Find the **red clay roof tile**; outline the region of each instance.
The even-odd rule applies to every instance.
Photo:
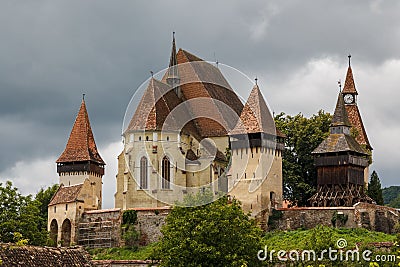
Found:
[[[342,92],[345,94],[346,93],[351,93],[358,94],[357,90],[356,89],[354,80],[353,78],[352,69],[349,65],[347,73],[344,87]]]
[[[77,116],[68,141],[65,149],[61,155],[56,162],[59,163],[75,162],[84,161],[92,161],[101,164],[105,164],[98,151],[96,145],[90,123],[86,107],[85,101],[82,100],[81,106]]]
[[[77,198],[82,188],[83,184],[77,184],[79,185],[67,186],[61,185],[57,191],[53,196],[49,204],[49,206],[50,206],[62,203],[68,203],[77,201]]]
[[[259,133],[267,133],[272,135],[276,135],[276,131],[274,122],[269,110],[258,86],[259,85],[255,85],[252,90],[246,103],[240,116],[240,120],[238,122],[236,126],[230,133],[231,134]]]

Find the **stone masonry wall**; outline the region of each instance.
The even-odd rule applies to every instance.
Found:
[[[280,230],[292,230],[301,228],[306,229],[310,229],[316,227],[317,225],[332,226],[332,219],[336,213],[340,216],[347,217],[347,221],[339,227],[353,228],[357,227],[354,216],[354,207],[345,207],[325,208],[317,207],[319,208],[304,207],[302,208],[295,208],[279,209],[273,213],[278,214],[276,219],[270,218],[270,228]]]
[[[77,227],[78,239],[78,244],[89,248],[108,247],[119,247],[124,245],[124,242],[121,238],[121,233],[122,217],[123,211],[120,209],[110,209],[108,210],[100,210],[88,211],[84,213]],[[162,235],[160,229],[165,223],[165,219],[171,209],[168,207],[164,207],[160,208],[137,208],[131,210],[136,210],[137,214],[137,221],[135,226],[140,235],[138,244],[143,246],[159,240]]]
[[[290,230],[302,228],[305,229],[311,229],[318,225],[332,226],[348,228],[365,228],[370,230],[388,233],[394,233],[394,226],[399,220],[400,213],[396,209],[372,204],[362,203],[358,203],[352,207],[314,207],[286,208],[276,210],[270,218],[269,229],[286,230]]]
[[[162,235],[161,231],[161,227],[165,224],[165,219],[171,209],[168,207],[163,208],[142,208],[144,209],[139,208],[133,209],[137,211],[137,219],[136,228],[140,234],[140,238],[139,243],[141,245],[147,245],[147,244],[159,241]]]
[[[92,248],[105,247],[119,247],[121,243],[121,228],[122,218],[120,209],[112,209],[108,210],[100,210],[88,211],[84,213],[78,225],[78,244],[83,246]]]

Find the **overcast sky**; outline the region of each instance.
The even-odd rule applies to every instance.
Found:
[[[86,93],[86,101],[91,123],[100,153],[107,164],[103,187],[104,193],[103,206],[110,209],[114,204],[116,158],[122,148],[120,135],[125,110],[133,93],[149,76],[149,70],[156,72],[168,66],[171,44],[171,32],[176,31],[176,45],[206,60],[219,62],[235,67],[250,77],[258,77],[261,90],[273,111],[291,114],[304,113],[307,117],[322,109],[333,113],[338,91],[337,81],[345,79],[348,61],[347,56],[351,52],[353,72],[359,96],[358,101],[366,129],[374,150],[374,162],[371,169],[377,171],[384,186],[399,185],[398,168],[400,157],[400,89],[400,1],[320,1],[148,1],[107,1],[99,0],[77,1],[69,0],[27,1],[1,0],[0,8],[0,182],[10,179],[24,193],[36,193],[39,189],[58,182],[55,161],[64,148],[81,102],[82,93]],[[236,88],[242,97],[247,98],[251,88]]]

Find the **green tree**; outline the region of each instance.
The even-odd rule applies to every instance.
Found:
[[[40,204],[38,201],[32,199],[32,195],[25,196],[21,195],[16,187],[13,187],[12,182],[7,181],[4,187],[0,182],[0,242],[11,242],[15,241],[15,236],[19,236],[20,239],[28,239],[30,244],[37,245],[42,245],[46,243],[48,234],[47,231],[43,231],[40,226],[41,217],[39,208]]]
[[[301,113],[294,116],[286,115],[285,113],[281,113],[275,116],[275,123],[277,128],[286,135],[285,144],[285,149],[283,153],[283,186],[284,198],[292,203],[291,205],[303,206],[307,204],[307,200],[315,193],[317,176],[314,164],[314,159],[311,153],[329,134],[329,128],[332,116],[321,110],[317,113],[309,118],[304,117]]]
[[[36,193],[35,200],[39,202],[39,207],[41,219],[39,222],[39,228],[44,231],[47,231],[48,210],[48,206],[50,202],[51,199],[58,189],[59,185],[55,183],[55,185],[48,187],[47,189],[41,188],[37,194]]]
[[[381,183],[377,173],[375,172],[377,171],[373,171],[370,177],[370,182],[369,180],[367,192],[368,196],[372,198],[378,205],[383,205],[384,203],[382,193]]]
[[[250,219],[248,215],[244,214],[239,202],[235,199],[229,200],[227,196],[223,196],[215,201],[201,206],[195,206],[189,207],[188,202],[184,203],[188,207],[175,206],[166,219],[166,223],[162,228],[163,237],[156,249],[154,257],[161,260],[160,266],[258,266],[260,263],[257,258],[257,253],[261,246],[261,240],[262,232],[256,225],[254,220]],[[203,202],[207,197],[208,193],[206,193],[206,197],[202,196],[191,197],[188,201],[192,204],[194,200],[199,199]]]

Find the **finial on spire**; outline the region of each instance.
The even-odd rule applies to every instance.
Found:
[[[152,79],[154,74],[153,71],[150,71],[150,72]]]
[[[341,87],[342,87],[340,78],[337,83],[338,83],[339,88],[339,92],[343,91],[342,90]]]
[[[348,55],[349,63],[349,68],[351,65],[351,54]]]
[[[175,39],[175,31],[173,31],[173,39]]]
[[[258,79],[256,75],[255,80],[255,84],[258,85]]]
[[[83,93],[82,95],[82,99],[84,102],[85,98],[85,93]]]

